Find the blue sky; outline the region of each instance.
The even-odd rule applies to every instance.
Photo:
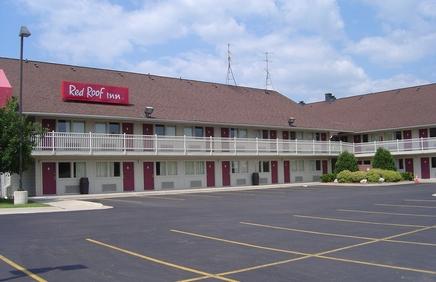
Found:
[[[323,99],[323,93],[331,92],[340,97],[436,82],[436,0],[338,0],[293,0],[285,1],[263,0],[173,0],[169,1],[111,0],[0,0],[0,56],[17,58],[19,54],[19,43],[18,32],[20,25],[27,25],[33,35],[26,39],[25,57],[34,60],[107,68],[225,83],[227,67],[227,44],[231,43],[232,67],[238,85],[263,88],[265,84],[265,71],[264,52],[270,52],[270,70],[273,88],[295,100],[315,101]]]

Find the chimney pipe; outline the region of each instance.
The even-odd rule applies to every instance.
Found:
[[[336,100],[336,97],[331,93],[325,93],[325,101],[328,102],[332,102]]]

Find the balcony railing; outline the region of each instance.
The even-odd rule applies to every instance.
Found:
[[[71,133],[49,132],[43,136],[34,138],[36,145],[33,152],[34,155],[60,154],[65,155],[84,155],[88,154],[105,155],[185,155],[243,155],[247,156],[266,155],[304,155],[318,155],[335,156],[344,151],[353,152],[357,155],[362,154],[373,154],[380,147],[388,148],[392,153],[411,151],[436,150],[436,138],[427,138],[387,141],[380,142],[358,143],[354,144],[345,142],[301,140],[242,138],[202,137],[142,135],[83,133]]]

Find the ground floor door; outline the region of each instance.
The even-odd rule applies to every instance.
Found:
[[[222,185],[225,186],[230,186],[230,162],[228,161],[222,161]]]
[[[271,161],[271,180],[272,184],[277,184],[278,182],[278,162],[276,161]]]
[[[284,166],[284,183],[290,183],[290,160],[289,162],[288,160],[283,162]]]
[[[430,161],[428,157],[424,158],[421,158],[421,178],[424,179],[429,179],[430,177],[430,167],[429,163]]]
[[[414,174],[414,170],[413,159],[409,158],[410,159],[405,159],[405,168],[406,172],[407,172],[413,175]]]
[[[328,172],[328,161],[326,160],[322,160],[322,172],[323,174],[327,174]]]
[[[126,191],[134,191],[134,163],[132,162],[123,162],[123,190]]]
[[[213,161],[207,161],[206,164],[206,169],[207,183],[207,187],[214,187],[215,185],[215,162]]]
[[[56,163],[54,162],[45,162],[43,163],[42,164],[42,168],[43,194],[46,195],[51,195],[56,194]]]
[[[143,166],[144,174],[144,190],[153,190],[154,188],[154,163],[152,162],[144,162]]]

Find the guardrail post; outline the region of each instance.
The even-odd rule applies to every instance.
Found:
[[[214,154],[213,153],[213,140],[212,136],[208,137],[210,138],[210,155]]]
[[[397,152],[399,152],[399,139],[396,139]]]
[[[344,152],[343,151],[343,147],[342,140],[340,140],[340,153]]]
[[[53,130],[51,133],[52,137],[51,140],[52,138],[51,142],[52,144],[51,143],[52,147],[52,154],[56,153],[55,152],[55,133]]]
[[[295,150],[296,156],[298,153],[298,142],[296,138],[295,140]]]
[[[377,141],[374,141],[374,154],[377,150]]]
[[[424,150],[423,137],[420,137],[421,145],[421,151],[423,151]]]
[[[279,140],[280,139],[276,138],[276,154],[279,155]]]
[[[183,138],[184,154],[185,156],[187,153],[187,148],[186,139],[186,135],[184,135]]]
[[[331,140],[328,140],[328,154],[331,155]]]
[[[312,139],[312,145],[313,155],[315,155],[315,139]]]
[[[236,137],[234,137],[234,155],[237,155],[237,150]]]
[[[259,155],[259,144],[258,137],[256,137],[256,155]]]
[[[126,153],[126,133],[123,133],[123,151],[125,155]]]
[[[89,154],[92,154],[92,132],[89,132]]]
[[[159,154],[158,153],[158,136],[156,133],[154,137],[155,137],[155,145],[154,143],[155,149],[155,155]]]

